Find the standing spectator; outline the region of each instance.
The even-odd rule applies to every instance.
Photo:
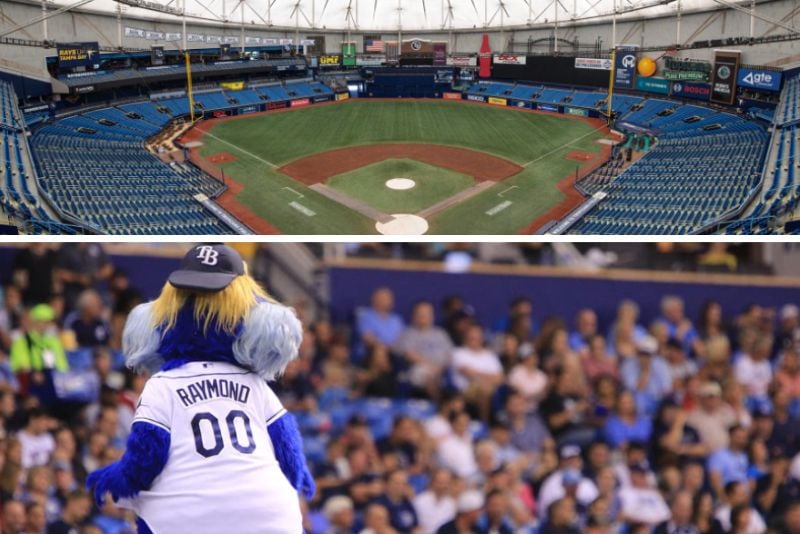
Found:
[[[18,250],[14,259],[13,270],[13,278],[15,286],[22,290],[23,300],[26,306],[32,306],[36,304],[50,301],[53,294],[54,271],[56,254],[49,244],[43,243],[33,243],[22,249]]]
[[[452,379],[455,386],[464,393],[466,401],[476,406],[478,412],[484,421],[488,420],[490,409],[490,400],[496,389],[503,382],[503,369],[498,356],[485,346],[482,326],[473,325],[467,330],[463,346],[454,349],[451,366]]]
[[[79,348],[94,348],[108,345],[110,340],[110,329],[107,321],[103,318],[104,310],[103,303],[98,292],[90,288],[82,292],[77,301],[77,308],[64,319],[64,330],[72,335]]]
[[[539,411],[551,434],[558,444],[575,443],[585,445],[594,440],[595,430],[587,424],[586,417],[589,404],[575,380],[573,375],[564,368],[559,368],[555,370],[554,386],[549,394],[539,405]]]
[[[648,336],[639,341],[636,348],[637,358],[630,358],[623,362],[620,369],[623,383],[627,389],[634,393],[640,413],[648,415],[652,415],[663,398],[672,391],[672,380],[669,367],[663,359],[657,355],[658,345],[654,338]]]
[[[649,467],[646,462],[640,462],[630,467],[630,478],[631,484],[622,488],[619,493],[621,505],[621,512],[623,520],[628,523],[644,524],[652,527],[670,518],[670,511],[659,491],[650,486],[648,479],[649,473]]]
[[[473,533],[477,532],[476,526],[484,506],[484,498],[482,493],[476,490],[465,490],[459,497],[457,503],[458,512],[455,518],[438,529],[437,534],[458,534]]]
[[[83,291],[94,287],[97,282],[108,280],[113,272],[113,267],[101,244],[83,242],[85,243],[64,243],[57,252],[55,264],[55,278],[63,287],[66,311],[70,311],[75,307],[78,297]]]
[[[3,304],[0,308],[0,352],[8,351],[12,345],[12,334],[21,327],[24,314],[24,309],[20,292],[14,285],[5,287],[5,291],[0,285],[0,293],[3,298]]]
[[[28,326],[12,345],[10,359],[12,372],[17,373],[26,388],[39,395],[42,402],[51,401],[52,394],[48,389],[48,382],[52,380],[46,375],[53,370],[68,371],[68,365],[64,349],[59,338],[54,332],[54,324],[55,314],[53,308],[45,304],[38,304],[31,309],[28,314]]]
[[[401,334],[395,345],[395,349],[406,358],[410,366],[409,377],[411,384],[431,398],[437,398],[442,374],[449,362],[453,346],[451,341],[445,330],[435,325],[434,318],[434,308],[430,302],[423,301],[416,304],[413,309],[411,325]]]
[[[385,481],[385,494],[376,499],[375,503],[380,504],[388,511],[392,527],[397,531],[410,533],[419,532],[419,523],[416,512],[410,498],[413,494],[413,491],[409,485],[406,472],[400,468],[387,474]]]
[[[718,496],[722,495],[726,485],[731,482],[747,482],[748,464],[748,459],[746,451],[748,440],[748,430],[739,425],[733,425],[729,431],[728,446],[714,451],[708,459],[708,473],[711,486]]]
[[[362,358],[366,351],[378,344],[390,347],[396,343],[405,328],[402,318],[394,312],[394,295],[390,288],[380,287],[373,292],[371,300],[371,307],[360,311],[357,316],[356,328],[360,337],[361,347],[360,354]]]
[[[457,504],[452,489],[453,478],[450,470],[439,468],[433,474],[427,489],[416,496],[413,501],[414,508],[416,512],[421,530],[423,534],[433,534],[442,526],[455,518],[457,510]]]
[[[699,403],[691,410],[687,421],[700,435],[701,440],[712,452],[728,446],[728,429],[737,422],[737,417],[732,408],[723,401],[721,397],[722,393],[721,388],[716,382],[707,382],[701,386]]]

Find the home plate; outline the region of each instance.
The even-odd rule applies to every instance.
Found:
[[[423,218],[415,215],[407,214],[391,214],[392,219],[387,222],[380,222],[376,223],[376,228],[381,234],[388,235],[421,235],[426,233],[429,227],[427,221]]]
[[[414,180],[407,178],[394,178],[386,181],[385,184],[388,188],[395,190],[405,190],[413,188],[416,184]]]

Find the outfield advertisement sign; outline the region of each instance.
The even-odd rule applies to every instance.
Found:
[[[341,101],[349,99],[350,97],[349,93],[337,93],[335,96],[335,100],[337,101]]]
[[[495,54],[493,60],[493,64],[514,65],[526,65],[526,55],[506,54]]]
[[[690,71],[668,70],[662,71],[662,76],[666,79],[680,81],[678,80],[697,81],[708,81],[708,73],[700,71]]]
[[[636,83],[636,89],[642,91],[661,94],[668,95],[670,91],[670,81],[662,78],[655,78],[651,77],[647,78],[643,77],[638,77]]]
[[[736,91],[736,84],[738,67],[740,59],[740,52],[736,51],[716,51],[714,64],[711,96],[710,100],[714,102],[729,105],[733,103]]]
[[[503,98],[492,97],[488,97],[488,103],[490,104],[502,106],[506,106],[507,104],[507,99]]]
[[[612,63],[611,59],[585,58],[575,58],[575,63],[574,68],[579,69],[583,69],[602,70],[611,71]]]
[[[551,105],[547,104],[537,104],[537,105],[536,109],[544,111],[553,112],[558,112],[559,108],[556,106]]]
[[[477,66],[477,57],[473,56],[452,56],[447,58],[446,65],[466,67],[470,66],[473,67]]]
[[[281,102],[267,103],[267,110],[271,110],[280,109],[288,107],[288,102],[285,101]]]
[[[567,114],[576,116],[580,116],[584,117],[588,116],[588,110],[581,108],[565,107],[564,109],[564,113]]]
[[[319,57],[318,63],[320,67],[331,66],[339,66],[341,62],[341,56],[337,55],[324,55]]]
[[[709,100],[711,92],[711,86],[707,83],[684,81],[676,81],[671,83],[671,96],[676,97],[706,101]]]
[[[780,91],[782,76],[781,72],[763,70],[759,70],[741,67],[737,76],[737,82],[738,86],[764,91],[776,92]]]
[[[467,100],[478,102],[486,102],[486,97],[478,95],[467,95]]]
[[[290,107],[296,107],[309,105],[311,102],[308,98],[304,98],[302,99],[292,100],[290,105],[292,106]]]
[[[509,100],[509,105],[515,107],[520,108],[531,109],[532,107],[532,103],[527,101],[519,100]]]
[[[258,111],[258,106],[245,106],[238,109],[238,114],[245,114],[254,113]]]
[[[462,98],[462,94],[457,92],[445,92],[442,94],[442,98],[448,100],[461,100]]]
[[[356,66],[376,67],[381,66],[385,60],[385,56],[360,56],[356,58]]]
[[[99,46],[98,42],[80,42],[76,43],[61,43],[57,44],[57,50],[58,64],[59,68],[69,68],[81,66],[93,66],[99,63]]]
[[[629,89],[633,89],[635,85],[637,54],[638,48],[631,46],[623,46],[617,48],[615,57],[614,74],[614,84],[615,88]]]

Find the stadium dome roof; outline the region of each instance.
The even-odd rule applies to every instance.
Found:
[[[677,12],[678,0],[557,0],[557,14],[553,0],[185,0],[187,19],[229,23],[236,26],[240,25],[243,17],[246,26],[270,26],[286,28],[367,31],[376,30],[386,32],[424,30],[472,29],[551,25],[557,19],[561,25],[576,20],[611,18],[615,4],[620,17],[669,15]],[[173,19],[182,12],[182,0],[95,0],[87,7],[116,12],[119,5],[127,16],[141,16]],[[680,0],[681,9],[685,11],[717,6],[724,0]],[[58,0],[58,4],[66,4],[67,0]]]

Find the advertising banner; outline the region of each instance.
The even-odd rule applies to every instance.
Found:
[[[335,95],[335,99],[338,101],[348,100],[350,97],[349,93],[338,93]]]
[[[244,81],[235,81],[231,82],[221,82],[220,85],[222,88],[234,91],[243,90],[244,88]]]
[[[736,84],[738,67],[740,59],[740,52],[736,51],[715,51],[715,56],[712,83],[712,91],[710,101],[728,105],[733,103],[736,91]]]
[[[566,107],[565,106],[564,113],[566,114],[585,117],[588,116],[588,110],[580,108]]]
[[[339,66],[341,62],[339,55],[325,55],[319,57],[319,66],[322,67],[335,66]]]
[[[136,28],[129,27],[125,27],[124,33],[125,37],[134,38],[138,38],[145,39],[145,30]]]
[[[288,102],[284,101],[280,102],[270,103],[267,104],[267,110],[271,110],[280,109],[288,107]]]
[[[493,64],[516,65],[526,65],[526,55],[506,54],[495,54],[493,60]]]
[[[238,113],[240,114],[244,114],[253,113],[258,111],[258,106],[247,106],[239,108]]]
[[[245,44],[248,45],[257,45],[261,44],[261,38],[257,37],[247,36],[245,36]]]
[[[491,104],[495,105],[506,106],[507,104],[507,99],[503,98],[492,97],[488,97],[488,103]]]
[[[486,102],[486,97],[478,95],[467,95],[467,100],[478,102]]]
[[[698,71],[685,71],[667,70],[663,70],[662,75],[665,79],[672,80],[702,81],[707,81],[709,77],[708,72]]]
[[[431,57],[433,54],[433,44],[430,40],[416,39],[402,40],[401,47],[401,56],[418,57]]]
[[[187,33],[187,41],[190,42],[203,42],[204,40],[204,35],[200,34],[192,33]]]
[[[711,88],[710,84],[706,83],[686,81],[677,81],[671,83],[671,96],[676,97],[706,101],[710,100]]]
[[[230,44],[225,43],[227,44],[221,44],[220,46],[219,55],[219,59],[224,60],[226,60],[230,58]]]
[[[310,100],[307,98],[302,98],[304,99],[299,99],[291,101],[291,107],[296,107],[308,105],[310,104]]]
[[[473,66],[471,67],[477,66],[477,57],[473,56],[452,56],[447,59],[447,65],[458,66]]]
[[[384,56],[360,56],[356,58],[356,65],[359,66],[373,67],[380,66],[384,63]]]
[[[314,103],[318,103],[328,101],[330,97],[326,96],[321,96],[323,97],[316,97],[312,98],[312,102]]]
[[[164,38],[164,34],[163,32],[155,31],[146,31],[145,34],[145,38],[148,40],[163,40]]]
[[[180,41],[181,39],[181,33],[179,32],[166,32],[165,35],[165,40],[168,41]]]
[[[433,66],[445,66],[447,63],[447,42],[433,42]]]
[[[99,63],[99,47],[98,42],[79,42],[77,43],[57,43],[57,50],[58,64],[59,68],[69,68],[81,66],[93,66]]]
[[[157,47],[151,47],[151,64],[155,66],[163,65],[164,61],[164,47],[159,46]]]
[[[212,43],[217,44],[221,43],[222,39],[222,37],[218,35],[206,35],[205,38],[205,42],[208,43]]]
[[[462,98],[462,94],[457,92],[445,92],[442,94],[442,98],[448,100],[461,100]]]
[[[575,58],[575,69],[584,69],[603,70],[610,71],[612,66],[611,59],[585,58]]]
[[[776,92],[780,91],[782,77],[782,73],[774,71],[752,69],[748,68],[740,67],[737,77],[737,82],[738,86],[764,91]]]
[[[537,105],[536,109],[549,112],[558,112],[558,107],[556,106],[551,105],[547,104],[537,104]]]
[[[356,46],[355,42],[342,42],[342,64],[345,66],[356,66]]]
[[[509,100],[511,106],[519,108],[525,108],[529,109],[532,108],[532,103],[530,102],[525,101],[521,100]]]
[[[239,37],[237,36],[225,36],[227,37],[223,37],[223,41],[221,42],[228,44],[238,44],[239,42]]]
[[[637,58],[637,52],[638,48],[633,46],[623,46],[617,48],[616,52],[614,70],[614,84],[615,88],[632,89],[635,87],[635,82]]]
[[[670,91],[670,83],[667,79],[650,77],[651,78],[638,77],[636,81],[636,89],[642,91],[661,94],[668,95]]]
[[[387,63],[398,63],[399,49],[398,42],[394,41],[386,41],[385,44],[386,55],[386,59]]]

